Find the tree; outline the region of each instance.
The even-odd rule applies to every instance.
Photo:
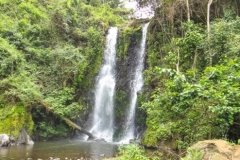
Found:
[[[190,18],[190,11],[189,0],[186,0],[187,12],[188,21],[189,23],[191,19]]]
[[[210,32],[210,11],[213,0],[209,0],[208,2],[207,9],[207,26],[208,38],[209,40]]]
[[[207,27],[208,41],[210,40],[210,29],[211,31],[210,24],[210,11],[213,0],[209,0],[208,2],[207,9]],[[214,55],[209,51],[210,57],[210,66],[212,66],[212,59]]]

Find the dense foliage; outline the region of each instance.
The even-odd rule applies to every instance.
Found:
[[[175,19],[179,22],[174,23],[174,30],[167,30],[170,24],[159,15],[152,21],[149,29],[147,69],[145,73],[146,86],[144,98],[142,101],[142,107],[147,113],[147,129],[144,135],[143,144],[150,146],[157,146],[161,144],[165,144],[179,151],[185,150],[191,144],[199,140],[217,138],[226,138],[236,142],[239,138],[239,131],[240,127],[238,123],[240,112],[240,85],[239,81],[240,75],[240,43],[239,39],[240,35],[240,19],[233,8],[232,11],[226,2],[224,11],[222,15],[213,15],[213,19],[211,23],[211,33],[207,32],[206,25],[200,20],[193,16],[194,21],[183,20],[180,24],[180,19]],[[158,23],[161,18],[162,24]]]
[[[95,77],[101,64],[105,38],[105,34],[110,25],[118,26],[124,22],[125,11],[119,8],[113,8],[118,4],[111,1],[106,1],[103,3],[97,0],[83,1],[85,0],[71,0],[51,1],[31,0],[27,1],[15,0],[0,0],[0,100],[1,118],[6,120],[0,122],[0,126],[4,125],[8,125],[4,130],[0,127],[0,132],[4,132],[10,134],[15,131],[14,124],[10,123],[5,123],[8,119],[14,123],[20,109],[24,111],[20,114],[28,113],[28,116],[22,119],[18,127],[22,127],[21,123],[30,130],[34,129],[34,133],[41,134],[36,136],[48,138],[63,132],[68,133],[68,128],[57,119],[51,118],[47,111],[50,110],[55,114],[73,119],[77,119],[79,115],[83,115],[88,108],[86,92],[93,87]],[[61,127],[54,127],[60,123]],[[30,125],[23,121],[29,121]],[[43,106],[48,108],[44,111]],[[9,109],[9,113],[4,111]],[[7,128],[13,128],[11,131]]]
[[[114,160],[130,160],[128,159],[135,160],[161,160],[156,156],[150,156],[152,157],[146,156],[146,154],[143,148],[135,144],[131,144],[129,145],[128,145],[120,147],[120,149],[119,156]]]
[[[5,133],[17,136],[21,128],[25,128],[37,138],[43,138],[47,139],[69,135],[72,130],[58,117],[66,117],[74,121],[85,122],[85,118],[91,110],[91,105],[88,98],[93,96],[91,92],[97,74],[101,65],[106,33],[109,26],[120,26],[118,41],[117,55],[118,71],[123,67],[122,72],[118,75],[128,79],[131,63],[134,59],[135,46],[140,42],[142,21],[129,20],[126,24],[127,12],[119,7],[119,0],[55,0],[0,0],[0,133]],[[183,153],[189,145],[203,139],[222,138],[237,142],[240,138],[240,34],[239,1],[233,0],[214,0],[209,9],[209,0],[160,0],[139,0],[143,6],[146,2],[152,3],[155,10],[155,16],[149,21],[145,78],[145,87],[143,93],[138,98],[141,105],[137,112],[141,112],[136,121],[143,127],[146,122],[146,129],[143,135],[142,142],[143,146],[152,147],[167,146],[172,151]],[[124,115],[128,106],[129,96],[128,80],[118,80],[116,95],[116,108],[115,113],[118,120],[124,122]],[[136,145],[129,145],[121,149],[119,159],[147,160],[152,159],[145,155],[143,148]],[[194,151],[189,151],[188,155],[184,159],[201,159],[202,154]],[[117,137],[122,134],[120,130],[125,126],[117,126],[119,131]]]

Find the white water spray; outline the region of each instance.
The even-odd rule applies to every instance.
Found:
[[[98,138],[102,138],[109,142],[111,142],[113,137],[114,129],[114,102],[115,86],[116,82],[115,77],[116,53],[116,48],[118,29],[115,27],[111,27],[108,32],[108,34],[106,38],[106,47],[104,53],[104,63],[101,69],[98,77],[97,82],[95,93],[95,104],[93,114],[93,120],[92,127],[90,131],[92,134]]]
[[[125,124],[124,136],[120,143],[129,143],[130,140],[135,138],[134,134],[135,128],[135,115],[137,103],[137,95],[139,91],[141,91],[142,88],[144,83],[143,77],[143,73],[145,56],[146,43],[147,35],[147,31],[149,23],[145,24],[144,23],[142,30],[142,35],[141,44],[138,52],[137,59],[137,65],[135,70],[134,77],[131,81],[131,87],[130,85],[131,93],[131,98],[129,111],[127,112],[127,116]]]

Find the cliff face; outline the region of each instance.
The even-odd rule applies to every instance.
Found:
[[[117,55],[118,53],[117,63],[116,67],[117,73],[116,72],[117,77],[115,103],[115,111],[116,127],[118,131],[116,137],[118,137],[122,134],[123,128],[124,123],[126,118],[127,112],[130,106],[131,95],[130,90],[131,86],[131,82],[134,78],[135,70],[138,64],[137,63],[137,56],[139,53],[139,49],[141,41],[142,32],[141,31],[141,22],[137,22],[137,24],[133,25],[126,29],[126,28],[120,31],[118,41],[118,50]],[[140,116],[141,118],[141,114],[137,116],[139,117]],[[138,113],[138,108],[137,111]],[[136,122],[137,124],[137,119]]]

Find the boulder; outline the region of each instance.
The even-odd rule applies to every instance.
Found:
[[[6,134],[0,134],[0,147],[5,147],[9,146],[9,145],[11,142],[10,137]]]
[[[33,145],[34,143],[31,138],[27,133],[25,129],[23,129],[25,128],[21,129],[19,136],[16,143],[19,145],[23,144],[26,145]]]
[[[108,142],[103,138],[97,138],[92,141],[99,142],[106,142],[104,143]]]
[[[203,155],[202,160],[240,160],[240,147],[239,145],[235,145],[229,142],[222,140],[206,140],[204,141],[200,141],[192,146],[191,145],[190,150],[195,150],[203,153]]]

